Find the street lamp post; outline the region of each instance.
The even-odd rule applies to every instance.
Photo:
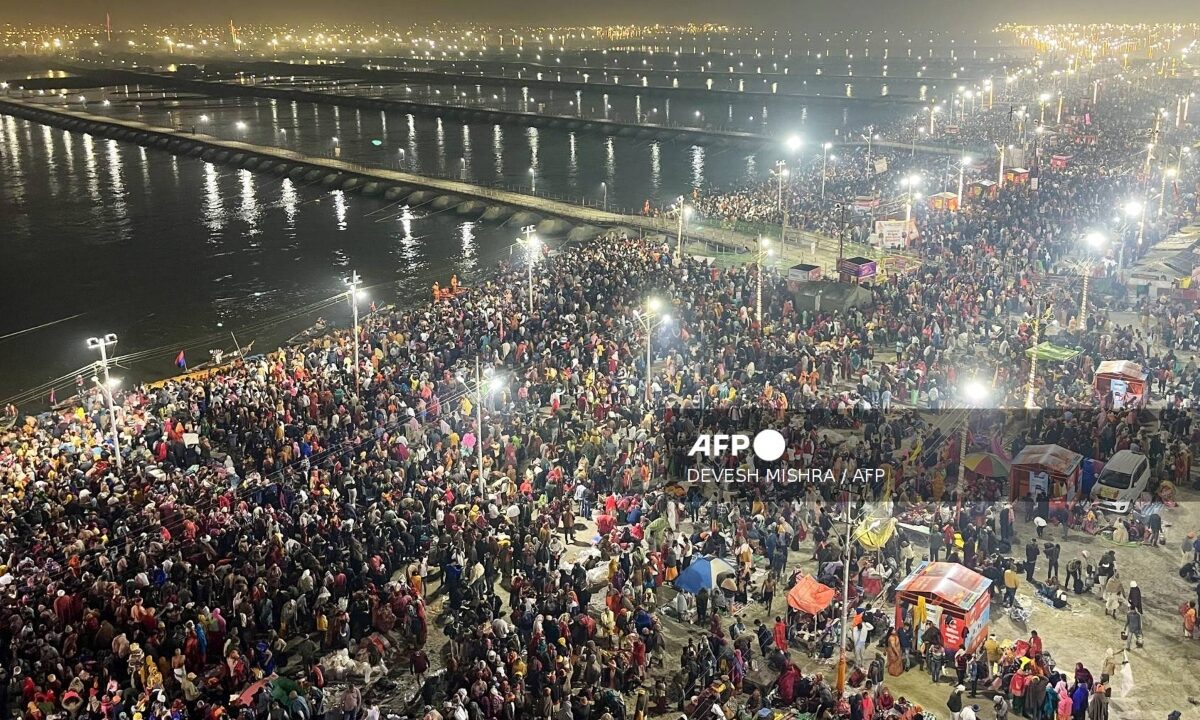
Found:
[[[777,183],[777,209],[782,211],[783,207],[782,196],[784,178],[788,176],[788,172],[785,160],[780,160],[775,163]]]
[[[540,240],[533,234],[536,226],[528,225],[521,228],[525,238],[518,238],[517,242],[524,246],[529,253],[528,264],[528,311],[532,317],[534,310],[534,268],[540,248]]]
[[[120,445],[119,434],[114,401],[110,386],[112,382],[107,376],[106,370],[106,380],[102,383],[96,375],[92,377],[93,384],[99,389],[106,402],[112,435],[115,461],[118,472],[122,471],[123,463]]]
[[[360,365],[359,354],[360,336],[358,303],[359,297],[358,287],[361,283],[361,278],[355,270],[344,281],[347,286],[347,298],[352,309],[353,325],[353,352],[355,389],[357,393],[360,388]]]
[[[486,383],[482,372],[480,356],[476,355],[476,445],[478,480],[479,493],[481,497],[486,497],[487,491],[487,484],[484,470],[483,423],[482,412],[486,387],[489,397],[492,390],[503,385],[503,379],[492,375],[492,368],[488,369]]]
[[[641,325],[646,333],[646,381],[645,398],[648,405],[652,402],[653,388],[653,371],[652,342],[654,330],[662,325],[671,321],[670,314],[659,315],[662,308],[662,301],[655,296],[647,300],[645,312],[635,312],[635,318]]]
[[[1107,241],[1106,237],[1098,232],[1092,232],[1084,237],[1085,252],[1086,256],[1083,268],[1083,279],[1081,300],[1078,324],[1081,333],[1085,331],[1088,307],[1088,297],[1090,278],[1092,274],[1092,260],[1091,251],[1101,249]]]
[[[964,156],[960,163],[960,169],[958,181],[957,202],[957,211],[961,213],[962,209],[963,195],[965,175],[965,168],[971,164],[971,158],[968,156]]]
[[[759,326],[761,332],[762,318],[762,291],[763,287],[762,264],[764,257],[769,257],[773,255],[774,251],[769,246],[768,240],[759,235],[757,240],[756,263],[756,272],[757,276],[756,289],[756,321]]]
[[[115,411],[115,406],[111,393],[112,380],[109,372],[108,361],[108,348],[114,346],[118,339],[116,334],[108,333],[101,337],[91,337],[86,340],[87,347],[98,351],[100,355],[100,369],[103,374],[104,382],[100,385],[98,378],[93,376],[93,382],[99,386],[106,400],[108,409],[113,437],[115,458],[118,471],[122,469],[122,459],[119,444],[119,436]]]
[[[678,199],[679,203],[679,211],[677,241],[677,261],[682,262],[683,248],[683,242],[685,227],[685,223],[687,218],[690,213],[690,209],[684,203],[684,196],[680,195]]]
[[[1174,177],[1176,173],[1175,168],[1164,168],[1162,174],[1162,180],[1160,194],[1160,198],[1157,212],[1157,216],[1160,220],[1164,214],[1167,199],[1166,192],[1168,179]]]
[[[1035,394],[1035,385],[1038,355],[1036,349],[1040,341],[1040,334],[1043,317],[1045,311],[1040,298],[1035,305],[1035,312],[1032,322],[1032,329],[1031,346],[1034,350],[1030,360],[1030,369],[1027,381],[1025,407],[1027,409],[1036,409]]]
[[[913,188],[921,182],[920,176],[913,174],[902,179],[901,183],[907,190],[907,195],[905,207],[905,218],[906,228],[911,219],[911,214],[913,195]]]
[[[607,202],[608,190],[606,182],[602,180],[601,184],[602,194],[602,210],[607,211]]]
[[[826,172],[828,156],[828,151],[832,146],[832,142],[826,142],[822,145],[823,151],[822,174],[821,181],[821,197],[823,198],[825,194],[826,178]]]

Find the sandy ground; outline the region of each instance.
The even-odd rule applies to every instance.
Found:
[[[1135,686],[1127,698],[1113,697],[1111,717],[1135,720],[1163,719],[1173,709],[1183,710],[1184,718],[1200,718],[1197,707],[1188,702],[1190,697],[1200,699],[1200,641],[1183,640],[1178,605],[1195,597],[1194,589],[1179,578],[1179,540],[1188,532],[1200,527],[1200,492],[1181,492],[1181,505],[1166,512],[1166,546],[1119,547],[1106,540],[1074,531],[1065,540],[1057,530],[1047,529],[1045,537],[1061,544],[1060,576],[1065,577],[1065,563],[1085,549],[1094,560],[1107,549],[1116,549],[1118,570],[1125,581],[1136,580],[1143,591],[1145,611],[1145,648],[1129,650]],[[1018,593],[1024,605],[1034,610],[1024,627],[1012,620],[998,604],[993,607],[991,630],[1002,640],[1027,638],[1030,630],[1037,630],[1058,666],[1069,669],[1081,661],[1097,676],[1107,647],[1120,651],[1123,620],[1106,617],[1098,594],[1071,595],[1071,606],[1059,611],[1037,600],[1025,582]],[[916,667],[898,678],[884,678],[895,697],[905,696],[935,711],[942,718],[949,717],[944,704],[952,686],[953,670],[946,669],[943,684],[933,685],[927,674]],[[689,637],[702,638],[707,629],[661,615],[667,644],[666,669],[653,669],[652,677],[666,676],[677,670],[679,652]],[[436,650],[446,641],[437,619],[445,609],[446,597],[440,594],[436,580],[429,589],[431,626],[428,647],[434,670],[441,666]],[[740,613],[749,628],[757,618],[769,623],[784,610],[782,592],[770,613],[754,602]],[[807,672],[821,672],[832,679],[834,663],[816,660],[792,649],[791,658]],[[582,521],[577,524],[576,543],[568,548],[568,558],[575,557],[589,546],[586,540],[595,534],[594,524]],[[416,690],[411,675],[400,676],[398,690],[386,705],[398,706]],[[812,573],[811,544],[806,541],[799,552],[792,552],[789,572],[799,566]],[[1034,532],[1032,525],[1018,523],[1019,549]],[[752,676],[761,683],[773,682],[774,673],[760,666]],[[981,697],[979,718],[993,719],[990,700]],[[659,589],[662,605],[675,595],[670,588]],[[1041,562],[1036,577],[1044,579],[1047,565]],[[731,617],[722,622],[728,628]]]

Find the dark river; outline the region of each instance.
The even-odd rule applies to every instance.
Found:
[[[0,400],[64,376],[58,396],[69,395],[75,371],[94,359],[85,338],[113,331],[120,337],[115,354],[126,359],[117,374],[139,380],[170,374],[180,349],[191,366],[208,359],[208,349],[256,340],[255,350],[268,350],[321,316],[339,323],[349,318],[341,279],[356,269],[378,303],[425,299],[432,281],[446,282],[453,272],[468,282],[509,254],[516,231],[398,207],[383,201],[301,187],[291,182],[0,116],[0,238],[5,252],[0,329]],[[644,202],[662,206],[695,188],[729,186],[751,177],[762,177],[786,150],[781,146],[753,154],[745,150],[486,124],[466,125],[424,117],[263,100],[220,100],[133,87],[86,90],[87,111],[266,144],[373,165],[602,202],[606,193],[610,209],[640,210]],[[801,154],[819,152],[818,142],[911,112],[911,105],[820,103],[768,113],[767,127],[751,104],[719,102],[704,106],[680,103],[671,111],[682,117],[699,112],[747,118],[741,129],[776,134],[795,132],[807,139]],[[625,95],[609,110],[596,110],[603,93],[584,98],[589,116],[609,112],[627,121],[666,111],[664,104],[642,106]],[[560,93],[532,100],[548,112],[568,112],[576,95]],[[413,88],[422,99],[435,100],[437,87]],[[36,389],[18,399],[44,400],[48,393]],[[66,100],[75,108],[84,106],[76,92]],[[392,85],[379,94],[408,93]]]

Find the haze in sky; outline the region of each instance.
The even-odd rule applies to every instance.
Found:
[[[190,22],[287,23],[300,26],[313,21],[342,22],[376,21],[403,24],[436,20],[498,24],[533,25],[713,22],[799,30],[811,28],[908,28],[929,27],[986,30],[995,22],[1200,21],[1200,3],[1193,0],[1143,0],[1135,4],[1124,0],[847,0],[639,0],[609,0],[586,2],[579,0],[427,0],[207,0],[198,3],[193,0],[0,0],[0,22],[61,22],[75,24],[102,22],[106,11],[112,13],[114,26]]]

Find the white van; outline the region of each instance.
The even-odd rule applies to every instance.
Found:
[[[1104,510],[1122,514],[1130,511],[1134,503],[1145,490],[1150,478],[1150,471],[1147,456],[1127,450],[1120,450],[1105,465],[1091,490],[1091,497]]]

